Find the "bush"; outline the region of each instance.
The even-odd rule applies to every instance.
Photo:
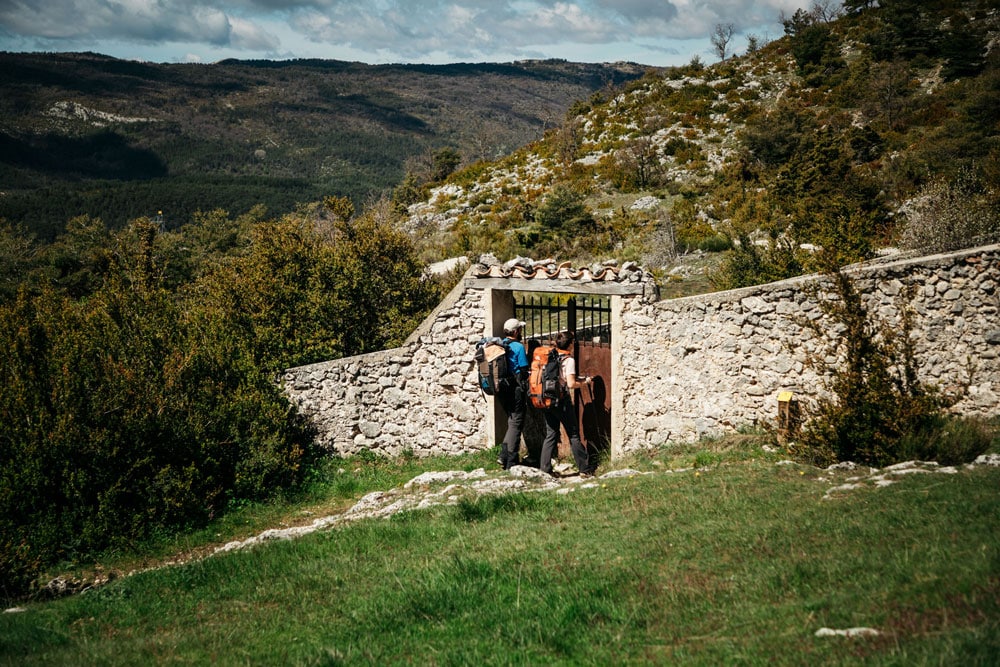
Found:
[[[971,170],[963,169],[953,181],[938,180],[924,187],[909,208],[900,241],[903,247],[928,251],[949,251],[995,241],[1000,232],[1000,194],[984,186],[982,182]]]
[[[732,240],[722,234],[713,234],[713,235],[703,238],[697,242],[697,248],[705,252],[723,252],[732,248]]]
[[[378,349],[400,342],[439,298],[437,284],[422,280],[410,239],[373,213],[354,220],[329,219],[332,210],[255,224],[246,247],[223,262],[214,253],[216,234],[202,235],[206,245],[191,252],[205,261],[181,273],[200,277],[174,291],[167,289],[156,226],[140,219],[111,238],[100,280],[87,281],[86,298],[72,298],[81,280],[60,291],[42,284],[33,294],[23,286],[12,301],[0,303],[0,557],[0,594],[10,597],[26,592],[41,569],[64,559],[76,560],[153,535],[200,524],[231,506],[272,496],[299,483],[316,455],[311,430],[290,405],[275,380],[275,372],[297,363]],[[339,214],[350,213],[343,200],[328,200]],[[212,229],[229,229],[213,218]]]
[[[990,449],[998,434],[997,425],[982,419],[973,418],[946,417],[935,421],[928,430],[904,435],[899,441],[899,459],[907,460],[935,461],[942,465],[958,465],[970,462]]]
[[[832,349],[818,353],[810,362],[828,372],[827,389],[831,397],[819,400],[802,435],[800,456],[817,464],[847,461],[879,467],[907,459],[907,443],[938,429],[949,400],[933,387],[926,386],[918,380],[918,368],[910,335],[912,323],[908,304],[903,304],[899,331],[874,321],[849,277],[838,271],[832,275],[835,298],[822,302],[822,309],[833,322],[842,328],[832,343]],[[804,321],[820,337],[829,323]],[[844,358],[843,367],[828,368],[825,358]]]
[[[596,223],[591,212],[584,202],[585,195],[569,185],[562,184],[556,186],[543,200],[535,212],[535,219],[544,231],[556,234],[577,234],[589,231],[593,231],[596,227]]]
[[[224,509],[231,499],[260,499],[297,482],[309,450],[310,436],[267,372],[255,365],[244,335],[227,327],[209,326],[189,316],[163,292],[116,277],[85,301],[76,302],[47,290],[33,297],[22,293],[16,303],[0,308],[0,376],[5,384],[0,400],[0,422],[5,424],[5,443],[0,453],[0,534],[4,535],[1,580],[14,582],[6,595],[22,592],[36,568],[64,559],[74,559],[145,538],[158,529],[198,524]]]
[[[731,249],[716,272],[711,277],[712,283],[719,289],[733,289],[772,282],[803,274],[803,267],[796,255],[795,250],[788,239],[775,235],[769,238],[765,246],[758,246],[748,235],[741,235],[731,242]]]

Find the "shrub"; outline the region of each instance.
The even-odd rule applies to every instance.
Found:
[[[816,120],[806,109],[796,108],[793,102],[783,102],[773,111],[766,114],[758,114],[748,118],[742,136],[742,142],[753,156],[768,166],[776,166],[784,163],[794,155],[805,135],[813,130]]]
[[[717,270],[711,277],[712,283],[719,289],[733,289],[772,282],[803,274],[803,268],[790,241],[784,237],[772,235],[763,246],[758,245],[747,235],[740,235],[732,241],[732,248]]]
[[[910,439],[931,432],[941,423],[944,408],[950,401],[935,388],[920,383],[911,335],[912,315],[908,303],[902,304],[902,315],[898,330],[875,321],[849,277],[838,271],[832,275],[835,298],[824,301],[820,305],[830,320],[842,329],[831,343],[832,348],[817,354],[810,362],[827,371],[829,397],[818,400],[801,438],[801,455],[813,463],[824,464],[836,461],[851,461],[865,465],[882,466],[906,459],[905,443]],[[823,336],[823,325],[816,321],[803,321],[819,336]],[[824,359],[840,357],[844,360],[841,367],[829,367]]]
[[[697,248],[705,252],[722,252],[732,248],[732,240],[722,234],[715,234],[702,238],[697,244]]]
[[[5,387],[0,398],[0,422],[5,423],[4,446],[0,451],[0,534],[4,535],[1,580],[13,582],[6,595],[22,592],[38,568],[64,558],[72,559],[146,537],[158,529],[201,523],[234,498],[261,498],[296,482],[305,461],[310,438],[268,373],[255,366],[242,335],[228,328],[199,326],[164,292],[118,275],[85,301],[77,302],[47,290],[30,296],[23,292],[15,303],[0,308],[0,373]]]
[[[972,461],[978,456],[988,451],[998,435],[997,424],[979,418],[944,417],[931,424],[929,428],[918,432],[905,434],[900,440],[898,457],[903,460],[935,461],[942,465],[959,465]]]
[[[663,179],[664,169],[660,160],[659,149],[656,143],[646,136],[627,141],[625,146],[614,153],[614,167],[609,175],[622,192],[634,192],[643,190],[660,184]]]
[[[34,240],[20,227],[12,226],[0,217],[0,302],[9,301],[15,297],[20,283],[32,267],[34,257],[37,251]]]
[[[574,234],[594,229],[596,224],[592,214],[584,202],[584,194],[566,184],[556,186],[541,203],[535,212],[535,220],[545,230],[550,232]]]
[[[986,187],[973,171],[964,168],[953,181],[938,180],[924,187],[912,203],[906,215],[906,222],[901,234],[900,243],[903,247],[931,251],[948,251],[990,242],[1000,233],[1000,194]]]
[[[671,209],[671,217],[676,233],[676,242],[680,251],[685,251],[701,247],[702,243],[717,236],[717,232],[710,223],[699,218],[694,203],[688,198],[679,198],[674,203]]]
[[[442,181],[458,168],[462,159],[458,151],[450,147],[445,147],[435,152],[432,157],[433,163],[433,168],[431,177],[433,181]]]
[[[140,219],[111,238],[100,282],[88,283],[86,299],[42,284],[34,294],[22,287],[14,300],[0,304],[0,558],[0,595],[13,596],[24,592],[41,569],[62,559],[75,559],[140,540],[155,532],[197,525],[230,506],[271,496],[299,483],[315,455],[311,430],[292,408],[275,381],[275,372],[297,363],[383,348],[401,341],[439,297],[438,284],[422,280],[411,241],[380,216],[389,206],[349,221],[347,201],[330,198],[327,208],[254,226],[247,247],[225,261],[206,260],[189,273],[203,276],[175,291],[166,288],[155,225]],[[229,233],[207,235],[196,255],[213,256],[214,239],[229,239]],[[229,228],[213,216],[212,230]]]

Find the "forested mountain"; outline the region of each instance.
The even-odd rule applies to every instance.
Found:
[[[213,64],[159,64],[120,60],[95,54],[1,54],[0,66],[0,216],[48,239],[71,217],[82,214],[98,216],[115,229],[133,218],[164,212],[169,228],[188,220],[195,211],[222,208],[238,215],[261,203],[274,215],[328,195],[349,197],[359,205],[398,183],[405,173],[431,169],[434,153],[452,150],[460,162],[499,157],[541,136],[542,130],[559,122],[574,101],[642,75],[646,68],[633,64],[593,65],[554,61],[528,61],[504,64],[380,65],[318,60],[270,61],[225,61]]]

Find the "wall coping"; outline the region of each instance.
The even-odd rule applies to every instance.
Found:
[[[644,293],[645,282],[599,282],[554,278],[505,278],[483,277],[483,265],[473,265],[432,312],[425,318],[399,347],[285,369],[285,373],[301,374],[315,370],[328,369],[357,362],[391,360],[394,356],[407,353],[409,347],[428,334],[440,313],[453,307],[464,295],[467,289],[504,289],[514,291],[532,291],[586,293],[600,293],[612,295],[640,295]],[[658,301],[653,305],[664,308],[691,306],[697,307],[708,302],[728,303],[783,288],[795,289],[825,278],[824,274],[816,273],[754,286]],[[985,253],[1000,253],[1000,243],[932,255],[876,260],[850,265],[843,269],[847,274],[856,275],[895,270],[915,266],[931,266]]]
[[[890,272],[917,266],[931,266],[952,263],[957,259],[988,253],[1000,253],[1000,244],[993,244],[950,252],[924,256],[874,260],[855,264],[844,267],[842,271],[855,277],[878,272]],[[816,282],[828,277],[825,273],[814,273],[764,284],[659,301],[655,305],[659,307],[666,307],[692,305],[696,306],[705,302],[731,302],[779,289],[796,289]]]

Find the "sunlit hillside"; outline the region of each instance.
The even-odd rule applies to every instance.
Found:
[[[708,67],[698,63],[649,74],[609,97],[596,96],[573,107],[562,125],[535,143],[499,161],[474,165],[408,201],[406,227],[421,239],[427,259],[489,252],[504,260],[517,256],[634,260],[668,274],[680,253],[731,250],[713,276],[716,286],[731,287],[781,278],[819,268],[859,261],[900,246],[925,249],[957,247],[996,236],[1000,180],[1000,13],[986,2],[930,3],[898,0],[836,13],[800,12],[786,19],[784,37]]]

